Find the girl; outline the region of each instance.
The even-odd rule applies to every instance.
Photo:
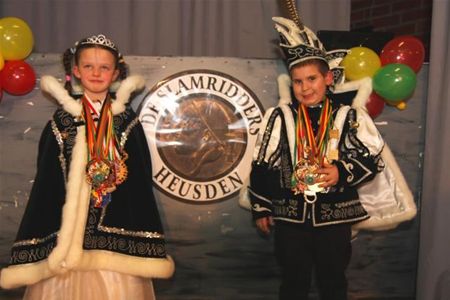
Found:
[[[15,243],[12,248],[10,266],[2,270],[0,282],[3,288],[12,288],[28,284],[24,299],[154,299],[151,281],[143,278],[169,278],[174,270],[174,262],[166,254],[163,230],[153,192],[150,156],[142,127],[128,103],[131,92],[144,88],[144,80],[137,76],[127,77],[126,65],[115,44],[102,34],[81,40],[65,52],[63,59],[66,75],[65,90],[54,77],[44,76],[41,80],[41,89],[54,97],[61,105],[46,126],[40,138],[36,177]],[[116,79],[123,80],[115,93]]]

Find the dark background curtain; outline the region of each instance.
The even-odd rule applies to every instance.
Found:
[[[450,222],[450,111],[450,37],[449,33],[450,23],[450,0],[434,0],[433,5],[430,63],[428,87],[427,115],[425,145],[424,174],[421,213],[419,257],[417,287],[417,300],[424,300],[433,299],[438,300],[450,299],[450,236],[449,232]]]
[[[281,0],[1,0],[0,5],[0,17],[13,16],[22,18],[30,25],[35,37],[35,45],[34,52],[43,53],[61,53],[79,39],[99,33],[103,33],[115,40],[124,55],[168,56],[217,56],[256,58],[279,58],[277,43],[279,37],[273,28],[271,17],[285,15],[284,7]],[[313,29],[321,29],[348,30],[350,19],[350,0],[308,0],[299,1],[298,6],[305,23]]]

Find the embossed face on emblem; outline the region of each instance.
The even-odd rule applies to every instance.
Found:
[[[175,170],[182,176],[197,181],[210,181],[223,176],[233,170],[241,160],[245,152],[247,143],[247,134],[245,125],[239,112],[235,111],[231,105],[220,98],[210,94],[193,94],[180,98],[179,105],[173,112],[167,111],[160,119],[157,125],[158,152],[164,162],[170,169]]]
[[[229,199],[240,192],[250,173],[253,150],[263,118],[262,108],[255,94],[239,80],[221,72],[206,70],[187,70],[170,76],[158,82],[145,97],[141,106],[139,117],[147,139],[151,157],[153,185],[165,194],[175,199],[192,203],[201,203]]]

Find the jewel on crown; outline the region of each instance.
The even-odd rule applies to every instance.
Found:
[[[100,34],[96,36],[95,35],[90,37],[86,39],[87,40],[80,43],[83,44],[92,44],[104,46],[112,49],[115,51],[117,51],[118,50],[113,42],[104,35],[102,34]]]

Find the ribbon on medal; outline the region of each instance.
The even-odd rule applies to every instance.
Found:
[[[309,115],[306,107],[302,104],[299,105],[297,116],[296,129],[296,161],[292,175],[291,188],[295,195],[300,194],[304,194],[305,201],[309,203],[313,203],[317,200],[316,193],[326,193],[330,189],[321,186],[319,170],[323,165],[326,158],[325,155],[327,148],[328,141],[331,133],[335,134],[335,130],[331,129],[333,123],[332,112],[332,107],[329,99],[327,97],[323,102],[323,104],[319,120],[319,127],[316,135],[314,135]]]
[[[125,161],[128,157],[125,151],[119,152],[117,138],[114,130],[113,119],[111,108],[111,100],[109,96],[106,99],[101,111],[99,121],[97,127],[92,117],[92,113],[96,111],[86,97],[82,97],[83,109],[83,115],[86,125],[86,129],[88,153],[88,162],[86,168],[86,178],[88,183],[92,186],[91,191],[91,199],[95,207],[105,207],[111,200],[111,194],[118,186],[126,180],[128,172]]]

